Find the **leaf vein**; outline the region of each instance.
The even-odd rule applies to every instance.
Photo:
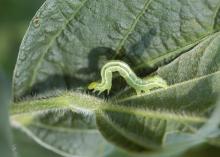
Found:
[[[147,9],[149,5],[152,1],[153,0],[146,0],[146,1],[143,8],[139,14],[137,16],[131,26],[130,29],[129,28],[125,35],[119,43],[116,49],[116,53],[119,53],[119,51],[124,44],[126,40],[129,36],[131,32],[135,29],[136,26],[139,21],[139,20],[143,15]]]
[[[40,67],[41,63],[46,55],[49,51],[48,51],[52,45],[54,41],[58,38],[63,31],[70,22],[80,11],[83,6],[85,6],[86,2],[88,2],[88,0],[84,0],[77,10],[76,11],[70,18],[66,20],[65,25],[64,23],[63,27],[61,27],[60,31],[58,31],[56,35],[52,38],[47,48],[43,53],[42,51],[42,55],[40,57],[38,62],[37,63],[36,67],[33,71],[33,74],[30,80],[29,88],[30,87],[32,87],[35,82],[37,73]],[[64,17],[65,19],[67,18],[65,17]]]

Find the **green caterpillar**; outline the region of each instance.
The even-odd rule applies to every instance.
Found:
[[[136,76],[136,75],[126,63],[121,61],[114,60],[107,63],[102,67],[101,72],[102,81],[100,83],[98,82],[93,82],[89,84],[88,89],[96,91],[99,91],[99,94],[107,90],[108,94],[112,86],[112,73],[115,72],[119,72],[119,73],[126,81],[129,86],[133,87],[136,91],[137,95],[139,95],[143,92],[146,93],[150,92],[151,89],[158,88],[164,88],[168,87],[168,86],[165,80],[158,76],[154,76],[150,77],[145,80],[142,79]]]

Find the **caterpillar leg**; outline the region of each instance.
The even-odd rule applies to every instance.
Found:
[[[89,84],[88,89],[93,90],[93,92],[97,92],[97,90],[99,95],[103,92],[107,90],[108,95],[112,86],[112,72],[110,70],[106,69],[107,70],[102,70],[101,74],[102,78],[101,82],[100,83],[98,82],[93,82]]]
[[[150,93],[150,91],[155,89],[162,88],[167,88],[168,86],[166,81],[160,77],[158,76],[152,76],[154,77],[150,77],[144,80],[143,86],[138,86],[134,87],[136,91],[137,95],[139,95],[143,93],[145,94]]]
[[[108,84],[104,85],[102,84],[97,82],[93,82],[89,84],[88,88],[89,90],[93,90],[93,92],[97,92],[98,90],[98,95],[99,95],[103,92],[107,90],[108,95],[109,94],[111,87],[111,85],[106,85]]]

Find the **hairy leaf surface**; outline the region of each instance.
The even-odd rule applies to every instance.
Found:
[[[101,114],[101,118],[98,119],[98,123],[105,137],[120,145],[124,145],[123,138],[127,137],[133,142],[142,146],[145,145],[146,149],[151,147],[152,149],[165,146],[179,141],[176,134],[180,137],[180,141],[182,141],[196,132],[208,118],[215,107],[216,101],[218,98],[220,90],[220,34],[216,33],[205,40],[192,49],[181,56],[169,64],[162,67],[156,71],[159,75],[167,80],[170,85],[167,89],[160,90],[147,95],[137,96],[121,96],[123,99],[117,98],[121,104],[129,107],[133,106],[144,110],[148,109],[149,115],[130,114],[117,112],[107,111]],[[116,137],[109,136],[115,130]],[[112,129],[108,130],[110,126]],[[129,93],[127,91],[123,93]]]
[[[187,141],[207,122],[215,107],[216,101],[220,91],[220,55],[219,14],[220,0],[165,0],[119,0],[47,0],[33,18],[21,45],[13,80],[14,99],[18,101],[25,96],[29,96],[33,94],[42,94],[42,98],[34,97],[32,101],[26,101],[19,103],[14,103],[12,110],[14,124],[28,134],[43,146],[55,152],[65,156],[123,156],[128,156],[128,154],[117,150],[114,146],[108,143],[105,139],[118,146],[127,150],[137,152],[146,152],[165,149],[172,145],[177,145]],[[136,97],[133,90],[126,86],[124,82],[117,78],[113,82],[113,90],[108,97],[108,102],[92,97],[90,93],[79,95],[74,92],[85,93],[88,83],[100,79],[100,69],[107,61],[113,59],[125,61],[140,76],[146,77],[150,74],[158,74],[167,81],[170,86],[166,89],[152,91],[150,94],[144,94]],[[46,95],[50,89],[73,90],[72,94],[58,94]],[[97,141],[95,146],[93,140]],[[100,131],[105,138],[101,136]]]
[[[137,0],[139,1],[127,0],[118,1],[112,0],[100,0],[96,1],[88,0],[48,0],[44,4],[38,11],[33,19],[21,45],[14,76],[14,95],[18,98],[32,91],[41,92],[49,89],[60,88],[69,88],[73,89],[80,88],[84,88],[92,81],[99,78],[99,74],[100,68],[106,60],[113,59],[118,59],[123,60],[130,64],[135,70],[141,68],[146,71],[157,66],[163,64],[194,46],[209,35],[214,33],[218,15],[218,11],[220,4],[219,0],[200,1],[170,0],[166,1],[162,0]]]

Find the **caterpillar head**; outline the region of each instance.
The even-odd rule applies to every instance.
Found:
[[[111,86],[109,86],[103,85],[97,82],[93,82],[89,84],[88,88],[89,90],[93,90],[93,92],[98,92],[98,96],[99,95],[106,90],[107,90],[108,93],[108,95],[111,88]]]
[[[93,82],[89,84],[88,89],[91,90],[96,88],[98,84],[97,82]]]

